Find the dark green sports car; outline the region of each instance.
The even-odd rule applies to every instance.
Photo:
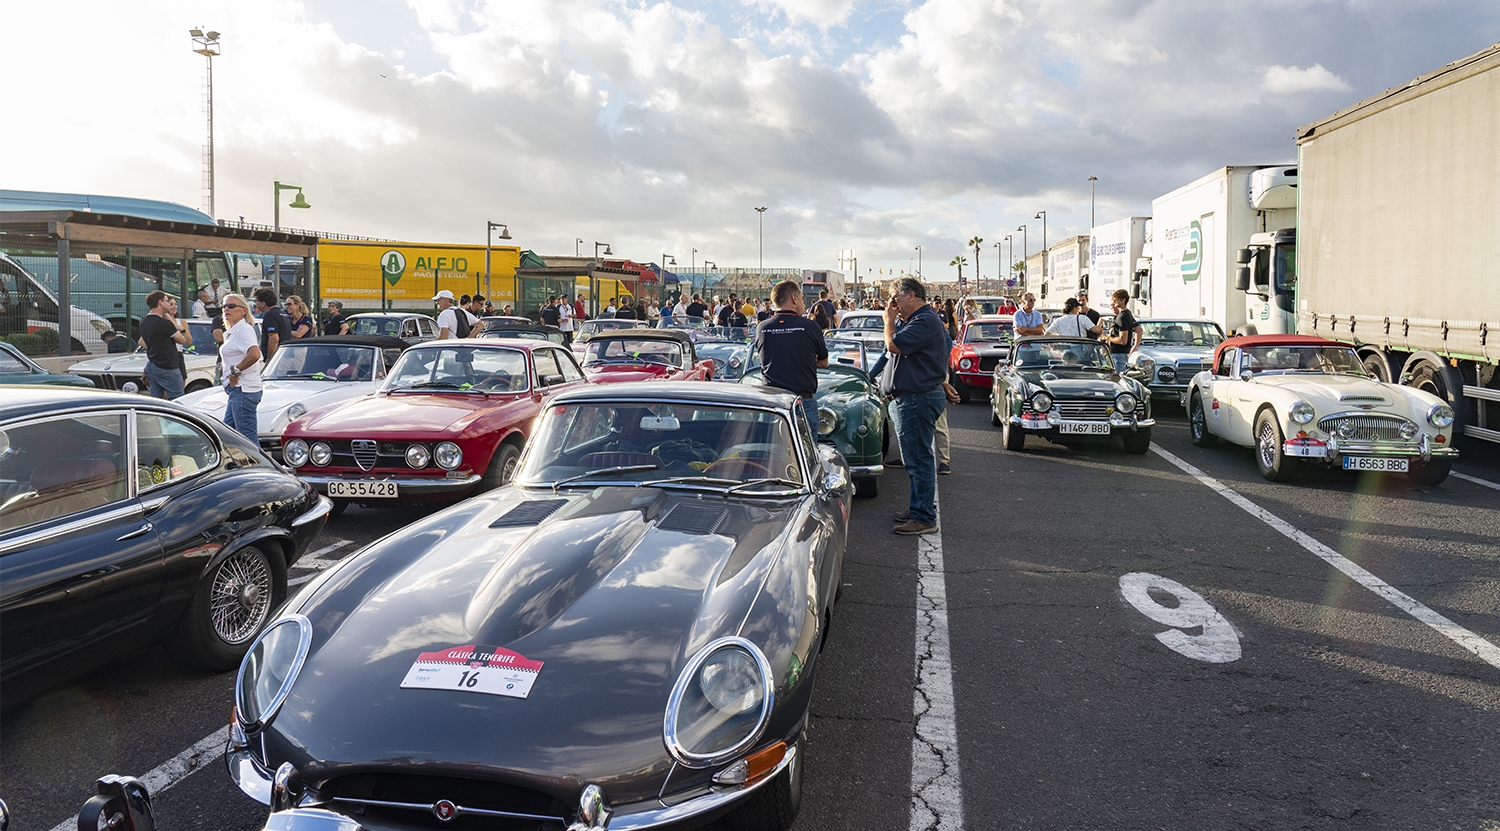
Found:
[[[58,385],[92,388],[96,385],[89,379],[74,375],[51,373],[33,361],[13,345],[0,341],[0,383],[5,385],[32,384]]]
[[[1043,437],[1054,443],[1078,445],[1119,436],[1127,452],[1141,454],[1148,452],[1153,424],[1150,391],[1136,379],[1117,373],[1103,344],[1090,339],[1045,335],[1016,339],[1011,348],[1011,360],[1002,362],[994,369],[991,399],[991,423],[1003,430],[1003,444],[1008,451],[1023,451],[1027,435]]]
[[[828,340],[830,366],[818,370],[818,389],[815,395],[819,416],[818,441],[834,445],[848,462],[857,497],[876,497],[893,431],[890,426],[887,401],[868,372],[871,359],[864,345],[854,340]],[[741,383],[764,385],[761,369],[757,366],[746,373]]]

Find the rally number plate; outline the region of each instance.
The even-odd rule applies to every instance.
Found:
[[[334,481],[327,484],[327,495],[332,498],[399,498],[398,484],[391,481]]]
[[[1109,424],[1104,422],[1061,422],[1058,427],[1061,434],[1108,435],[1112,432]]]
[[[1407,472],[1410,464],[1406,458],[1358,457],[1344,456],[1343,461],[1343,468],[1347,470],[1381,471],[1392,472]]]

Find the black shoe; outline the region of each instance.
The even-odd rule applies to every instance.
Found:
[[[886,466],[898,468],[903,468],[904,466],[903,461],[899,458],[891,462],[886,463]]]
[[[906,510],[898,513],[893,516],[893,521],[897,523],[904,523],[910,521],[911,517],[910,511]]]
[[[944,463],[937,465],[937,473],[943,475],[951,474],[952,470],[949,464]]]

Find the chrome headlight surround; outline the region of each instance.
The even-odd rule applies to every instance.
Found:
[[[419,469],[426,467],[431,460],[431,454],[424,445],[415,443],[408,446],[405,453],[405,459],[406,463],[410,468]]]
[[[1137,361],[1136,365],[1148,378],[1151,377],[1155,369],[1155,359],[1148,357],[1139,357]]]
[[[331,461],[333,453],[330,446],[324,442],[314,442],[309,449],[309,459],[315,465],[320,466],[327,466]]]
[[[1421,430],[1416,423],[1411,421],[1403,420],[1399,428],[1399,434],[1404,441],[1412,441]]]
[[[1440,429],[1445,429],[1452,426],[1455,421],[1455,414],[1452,408],[1444,403],[1434,404],[1428,411],[1426,417],[1429,424]]]
[[[666,709],[663,726],[665,745],[674,759],[689,768],[707,768],[732,760],[753,746],[763,731],[774,705],[774,682],[769,662],[755,644],[741,637],[732,636],[717,639],[705,646],[687,662],[671,692]],[[743,674],[751,670],[758,674],[757,683],[735,695],[726,673]],[[704,742],[716,742],[721,745],[715,749],[701,748]],[[718,723],[702,728],[704,719],[717,719]],[[686,737],[691,732],[699,733],[696,739]],[[722,734],[728,724],[729,736]],[[722,709],[721,704],[736,711]]]
[[[288,421],[295,420],[308,412],[307,408],[302,402],[297,402],[290,405],[286,410]]]
[[[1033,411],[1044,413],[1051,410],[1053,404],[1053,400],[1050,394],[1042,390],[1031,397],[1030,401]]]
[[[1118,412],[1126,414],[1133,412],[1136,408],[1138,402],[1135,396],[1129,393],[1122,393],[1115,398],[1115,407]]]
[[[463,461],[463,454],[461,448],[453,442],[443,441],[436,446],[433,457],[439,467],[445,470],[453,470],[459,467]]]
[[[309,462],[309,448],[307,442],[301,439],[292,439],[285,444],[283,451],[283,458],[292,468],[301,467]]]
[[[274,621],[255,639],[241,664],[235,681],[235,719],[247,735],[259,734],[273,719],[287,698],[310,650],[312,626],[308,618],[299,614],[291,614]],[[267,679],[277,684],[274,691],[261,682]],[[296,627],[295,639],[286,627]],[[284,668],[284,672],[276,673],[275,670]],[[273,673],[268,679],[266,672]]]
[[[1312,404],[1308,401],[1299,399],[1290,408],[1288,414],[1290,419],[1294,422],[1301,425],[1306,425],[1312,423],[1316,417],[1316,411]]]
[[[831,435],[837,427],[839,418],[837,413],[830,408],[824,407],[818,407],[818,436],[823,437]]]
[[[973,359],[966,357],[960,359],[959,364],[961,370],[969,370],[973,368],[974,364]]]

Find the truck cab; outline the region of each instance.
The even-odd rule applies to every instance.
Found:
[[[1296,229],[1288,228],[1275,231],[1252,234],[1248,248],[1239,250],[1237,258],[1236,289],[1245,292],[1245,321],[1243,334],[1282,334],[1294,332],[1296,324],[1295,296],[1297,279],[1296,262]]]

